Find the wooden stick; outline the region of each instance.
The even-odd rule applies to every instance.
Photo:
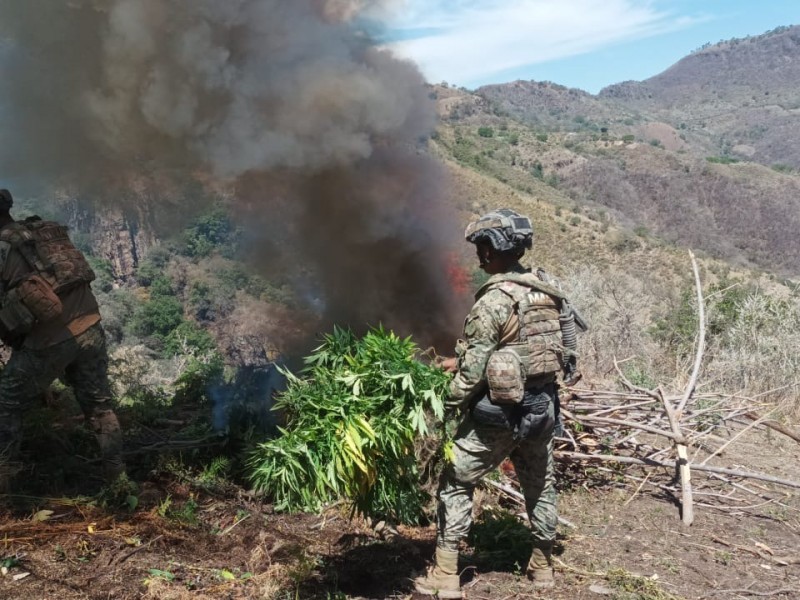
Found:
[[[644,485],[647,484],[652,473],[650,471],[646,476],[641,482],[637,488],[624,504],[623,506],[628,506],[635,498],[639,493]]]
[[[761,423],[769,428],[785,435],[797,442],[800,443],[800,435],[782,425],[776,421],[766,420]],[[744,416],[752,420],[756,421],[760,420],[758,416],[752,412],[745,412]]]
[[[723,452],[728,446],[734,442],[748,431],[767,420],[766,416],[758,420],[754,421],[745,427],[714,452],[704,459],[701,464],[705,464],[712,458]],[[773,409],[772,413],[777,409]]]
[[[693,505],[693,499],[691,481],[691,472],[688,459],[688,449],[686,444],[677,440],[683,439],[680,426],[679,421],[674,409],[669,401],[665,399],[660,387],[656,390],[662,401],[672,430],[676,437],[676,449],[678,457],[677,461],[681,483],[681,518],[684,525],[689,526],[693,523],[694,518]]]
[[[554,451],[554,457],[561,458],[592,461],[613,462],[653,467],[676,468],[676,463],[671,461],[660,461],[631,457],[611,455],[596,455],[567,451]],[[759,480],[794,488],[800,489],[800,483],[793,481],[758,473],[704,465],[691,465],[695,470],[700,471]]]
[[[704,301],[702,293],[702,289],[698,267],[694,255],[690,249],[689,254],[692,264],[695,280],[697,294],[698,308],[698,318],[699,332],[697,344],[697,350],[691,377],[684,391],[684,394],[677,408],[677,413],[681,414],[694,391],[702,362],[705,340],[705,318]]]
[[[482,483],[494,488],[504,493],[508,496],[516,501],[524,507],[525,505],[525,499],[523,494],[506,485],[485,478],[481,479]],[[578,528],[575,524],[564,518],[559,516],[557,521],[561,524],[569,528]]]
[[[595,417],[591,415],[582,415],[580,420],[574,419],[578,422],[596,422],[622,426],[640,430],[674,440],[684,441],[682,436],[677,436],[673,433],[669,432],[640,423],[624,420],[601,417]],[[563,408],[561,413],[564,413]]]

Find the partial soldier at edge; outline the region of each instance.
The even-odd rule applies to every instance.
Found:
[[[105,479],[111,481],[124,472],[121,429],[112,405],[112,396],[107,374],[108,357],[98,304],[90,288],[94,275],[84,256],[71,242],[63,226],[34,217],[16,222],[9,213],[14,201],[8,190],[0,190],[0,339],[12,349],[12,355],[0,374],[0,461],[10,465],[19,459],[23,413],[58,378],[73,388],[88,425],[99,443]],[[8,485],[10,474],[0,475],[0,489]]]
[[[442,366],[455,372],[447,407],[464,415],[454,438],[454,458],[442,474],[438,494],[438,532],[435,562],[426,575],[415,579],[416,592],[441,598],[461,598],[458,564],[458,546],[472,525],[473,491],[479,481],[509,456],[520,480],[531,525],[534,548],[525,572],[535,588],[553,587],[554,581],[551,556],[556,534],[557,516],[552,437],[559,421],[556,379],[560,371],[568,382],[579,379],[576,363],[576,314],[561,291],[519,264],[524,252],[532,247],[533,232],[530,220],[508,209],[499,209],[470,224],[465,233],[466,241],[475,244],[480,266],[491,277],[476,293],[476,300],[464,324],[464,339],[458,343],[456,359],[447,359]],[[579,327],[586,327],[579,317]]]

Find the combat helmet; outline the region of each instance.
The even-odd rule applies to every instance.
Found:
[[[465,237],[468,242],[475,244],[484,241],[488,241],[497,252],[508,252],[515,251],[521,256],[524,251],[532,248],[533,236],[533,229],[530,219],[510,209],[504,208],[486,214],[468,225],[465,232]]]

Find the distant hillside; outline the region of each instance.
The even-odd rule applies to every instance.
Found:
[[[662,73],[642,82],[626,82],[608,87],[600,92],[598,99],[644,113],[706,138],[722,151],[767,164],[785,164],[800,168],[800,84],[800,26],[780,28],[756,37],[726,41],[700,50],[686,57]]]
[[[800,144],[800,27],[784,27],[754,38],[728,41],[698,50],[663,73],[643,82],[627,82],[606,88],[597,96],[548,82],[521,81],[481,87],[473,93],[441,87],[435,89],[443,122],[438,140],[456,160],[535,195],[553,196],[583,213],[605,211],[611,219],[629,228],[648,232],[675,243],[701,249],[723,259],[792,276],[800,274]]]

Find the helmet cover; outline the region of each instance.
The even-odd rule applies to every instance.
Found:
[[[465,239],[469,242],[475,244],[482,241],[488,241],[496,251],[503,252],[515,250],[522,251],[532,248],[533,230],[530,219],[510,209],[503,208],[486,214],[468,225],[465,232]]]

